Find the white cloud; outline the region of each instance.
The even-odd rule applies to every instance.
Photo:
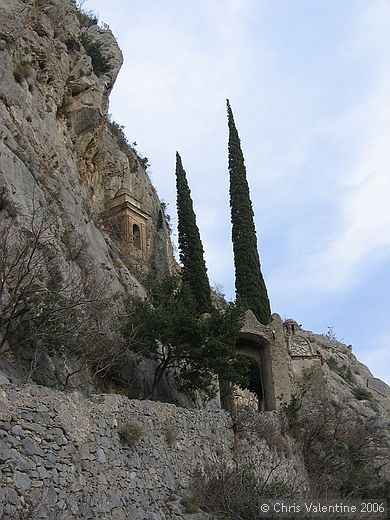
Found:
[[[170,203],[169,212],[175,214],[174,152],[178,148],[188,175],[211,276],[215,279],[232,278],[233,266],[230,254],[230,218],[228,204],[228,179],[227,175],[225,98],[241,99],[252,68],[251,54],[248,50],[248,18],[254,5],[260,10],[262,2],[250,0],[201,0],[188,9],[178,2],[171,1],[164,5],[142,8],[140,18],[130,18],[127,37],[120,37],[126,64],[121,72],[113,93],[111,109],[118,121],[125,124],[129,139],[138,141],[140,151],[150,158],[152,165],[152,179],[162,197]],[[175,16],[171,17],[173,5]],[[220,223],[228,223],[228,228]]]
[[[330,177],[328,189],[333,196],[337,212],[330,228],[324,229],[311,237],[311,246],[303,256],[300,250],[290,264],[292,268],[295,260],[300,263],[294,266],[300,275],[292,277],[290,273],[275,272],[274,277],[279,279],[277,283],[292,288],[305,287],[309,293],[314,287],[316,292],[344,291],[350,288],[375,265],[379,258],[390,258],[390,116],[389,94],[390,90],[390,70],[388,66],[388,57],[390,53],[390,5],[387,1],[372,2],[355,20],[355,29],[349,49],[351,59],[356,60],[350,49],[360,52],[363,48],[371,68],[366,73],[371,75],[370,85],[366,91],[360,93],[353,106],[345,113],[329,122],[323,134],[314,136],[307,144],[311,144],[315,138],[331,140],[335,148],[342,151],[345,167],[339,180]]]
[[[390,40],[389,23],[390,25],[390,3],[386,0],[370,0],[370,2],[362,3],[362,8],[357,13],[354,19],[355,32],[350,41],[349,51],[352,55],[357,53],[366,52],[371,56],[374,49],[375,55],[385,59],[386,55],[384,44],[388,44]]]
[[[351,23],[337,44],[324,42],[329,53],[340,51],[345,69],[357,73],[341,85],[348,90],[348,100],[321,98],[323,86],[313,82],[310,67],[298,69],[308,77],[290,76],[278,67],[277,53],[285,50],[273,45],[271,30],[263,41],[260,14],[263,2],[255,0],[202,0],[190,3],[168,0],[164,3],[144,2],[133,9],[126,20],[126,31],[119,36],[126,61],[113,94],[112,109],[118,121],[125,124],[130,140],[136,140],[152,162],[152,179],[164,199],[170,202],[169,212],[175,214],[174,151],[179,148],[189,177],[211,279],[232,287],[234,282],[231,252],[226,163],[226,127],[224,99],[230,97],[234,108],[247,162],[255,211],[258,217],[262,261],[271,272],[266,282],[280,294],[279,302],[290,301],[293,309],[306,298],[330,302],[330,297],[348,289],[372,267],[379,256],[390,256],[390,214],[388,201],[390,192],[390,104],[388,100],[390,89],[390,3],[386,0],[358,3],[351,13]],[[251,26],[254,10],[259,26],[255,36]],[[103,19],[106,2],[90,0],[90,7],[100,3]],[[328,100],[329,106],[320,110],[321,99]],[[278,16],[284,10],[274,9],[272,16]],[[286,43],[291,38],[286,24]],[[124,18],[124,8],[115,15]],[[128,9],[127,1],[117,2]],[[264,2],[272,12],[272,2]],[[289,79],[294,84],[291,93]]]
[[[371,95],[344,118],[344,126],[352,135],[361,134],[359,138],[352,143],[353,149],[349,151],[351,160],[345,183],[334,188],[342,190],[340,201],[342,209],[340,227],[336,237],[324,255],[324,264],[331,275],[333,288],[339,288],[350,283],[356,277],[356,272],[376,260],[377,255],[386,255],[390,257],[390,208],[389,204],[390,186],[390,107],[388,102],[390,87],[390,70],[388,66],[388,53],[383,61],[381,54],[376,64],[377,77]],[[387,23],[388,35],[390,32],[390,16]],[[374,54],[371,60],[375,60]]]

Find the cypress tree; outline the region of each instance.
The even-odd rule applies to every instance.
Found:
[[[188,284],[191,289],[199,313],[209,312],[211,309],[211,294],[204,257],[204,252],[202,244],[191,197],[191,192],[189,188],[186,176],[179,153],[177,151],[176,156],[176,176],[177,198],[178,228],[178,239],[180,254],[180,260],[182,264],[182,276],[183,282]]]
[[[269,324],[271,312],[266,286],[261,272],[256,233],[254,222],[254,215],[252,207],[246,173],[246,169],[239,136],[235,124],[232,111],[227,99],[227,107],[229,134],[228,150],[229,162],[230,190],[230,199],[232,230],[232,236],[235,271],[235,284],[237,301],[243,303],[245,307],[251,309],[259,321],[264,324]]]

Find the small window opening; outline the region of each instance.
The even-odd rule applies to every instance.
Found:
[[[134,224],[133,227],[133,243],[136,248],[141,249],[141,236],[140,229],[138,225]]]

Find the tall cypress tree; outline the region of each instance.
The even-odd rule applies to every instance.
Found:
[[[179,152],[176,152],[176,176],[177,198],[178,228],[178,238],[180,254],[180,260],[182,264],[182,275],[183,281],[189,284],[199,313],[209,312],[211,309],[211,294],[204,257],[204,252],[197,223],[186,175]]]
[[[227,107],[229,134],[228,150],[229,162],[230,190],[230,199],[232,230],[232,238],[234,255],[236,296],[237,300],[253,311],[255,315],[262,324],[269,324],[271,312],[266,286],[261,272],[254,219],[254,215],[252,207],[246,173],[246,169],[239,136],[235,124],[229,101],[227,99]]]

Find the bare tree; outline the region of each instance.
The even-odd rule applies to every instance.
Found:
[[[223,462],[219,462],[211,464],[206,464],[202,471],[198,471],[195,477],[192,489],[192,496],[189,500],[194,504],[214,517],[229,520],[256,520],[261,517],[261,504],[265,499],[280,498],[289,498],[296,495],[295,482],[290,482],[288,486],[279,478],[274,475],[283,463],[282,461],[274,462],[263,478],[257,474],[255,466],[249,462],[230,466]]]
[[[305,462],[311,480],[312,490],[320,496],[341,496],[369,498],[370,491],[381,492],[380,468],[390,464],[389,447],[384,435],[384,430],[375,426],[375,422],[370,422],[360,417],[351,417],[346,406],[324,402],[317,404],[311,411],[307,410],[302,414],[305,426],[302,436],[302,443]]]
[[[75,262],[64,262],[60,267],[54,239],[59,238],[55,220],[46,210],[42,210],[33,197],[31,215],[25,220],[23,228],[12,220],[4,220],[0,227],[0,354],[14,353],[22,348],[31,355],[29,375],[31,377],[45,355],[64,355],[73,354],[79,361],[79,368],[68,373],[66,380],[83,368],[85,362],[100,351],[100,343],[108,345],[110,315],[107,300],[107,285],[93,270],[81,272]],[[81,247],[79,243],[77,251],[79,257]]]
[[[390,482],[382,479],[382,468],[390,468],[390,451],[386,428],[375,419],[370,420],[358,415],[352,410],[347,402],[335,403],[324,398],[301,403],[297,406],[286,407],[287,416],[289,424],[289,432],[300,444],[310,481],[312,496],[334,498],[344,497],[355,498],[369,498],[375,496],[383,499],[390,488]]]
[[[28,223],[28,228],[23,232],[10,220],[5,222],[0,229],[0,332],[1,336],[0,345],[0,353],[4,350],[5,344],[10,338],[13,324],[27,313],[32,308],[34,300],[45,288],[41,281],[45,271],[45,263],[44,246],[51,241],[51,225],[42,217],[38,219],[36,203],[33,199],[32,213]]]

